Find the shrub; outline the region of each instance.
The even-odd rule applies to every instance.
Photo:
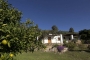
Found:
[[[89,44],[87,48],[90,50],[90,46]]]
[[[70,42],[63,45],[67,47],[68,47],[69,50],[73,50],[75,48],[76,44],[72,42]]]
[[[86,44],[90,44],[90,40],[85,40],[84,43]]]
[[[60,45],[56,44],[51,47],[56,47]]]
[[[82,44],[84,44],[85,40],[81,40]]]
[[[66,40],[63,40],[64,45],[66,42]]]
[[[60,45],[58,46],[57,47],[58,52],[61,52],[64,48],[65,47]]]
[[[87,49],[87,45],[83,44],[79,44],[78,46],[80,50],[86,50]]]
[[[90,44],[90,40],[82,40],[80,41],[84,44]]]

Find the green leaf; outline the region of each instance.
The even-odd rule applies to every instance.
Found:
[[[10,42],[8,42],[8,47],[12,47],[10,45]]]

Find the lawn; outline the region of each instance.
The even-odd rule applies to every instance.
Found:
[[[16,57],[17,60],[90,60],[90,53],[86,52],[82,51],[84,52],[74,52],[76,51],[72,52],[68,52],[61,54],[56,53],[56,54],[52,52],[42,52],[38,51],[38,52],[31,53],[31,52],[26,53],[18,54]]]

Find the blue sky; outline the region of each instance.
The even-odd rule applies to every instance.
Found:
[[[18,10],[22,11],[23,15],[22,18],[22,22],[26,21],[27,17],[28,18],[35,22],[35,24],[38,24],[39,28],[44,30],[44,29],[46,30],[51,29],[52,26],[55,25],[57,26],[59,30],[63,30],[68,31],[70,27],[73,27],[76,32],[77,32],[83,29],[89,29],[90,27],[90,0],[8,0],[10,4],[11,4],[16,8],[18,8]]]

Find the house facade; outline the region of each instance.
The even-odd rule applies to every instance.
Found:
[[[78,35],[72,34],[68,34],[64,35],[62,34],[56,35],[50,34],[46,36],[42,39],[42,43],[44,44],[48,44],[46,43],[51,44],[55,43],[59,44],[63,44],[63,41],[65,40],[69,41],[67,40],[73,40],[75,36],[76,37]]]
[[[58,35],[54,35],[50,34],[46,36],[45,36],[43,40],[42,38],[42,43],[46,44],[47,43],[59,43],[63,44],[63,41],[62,34]]]

